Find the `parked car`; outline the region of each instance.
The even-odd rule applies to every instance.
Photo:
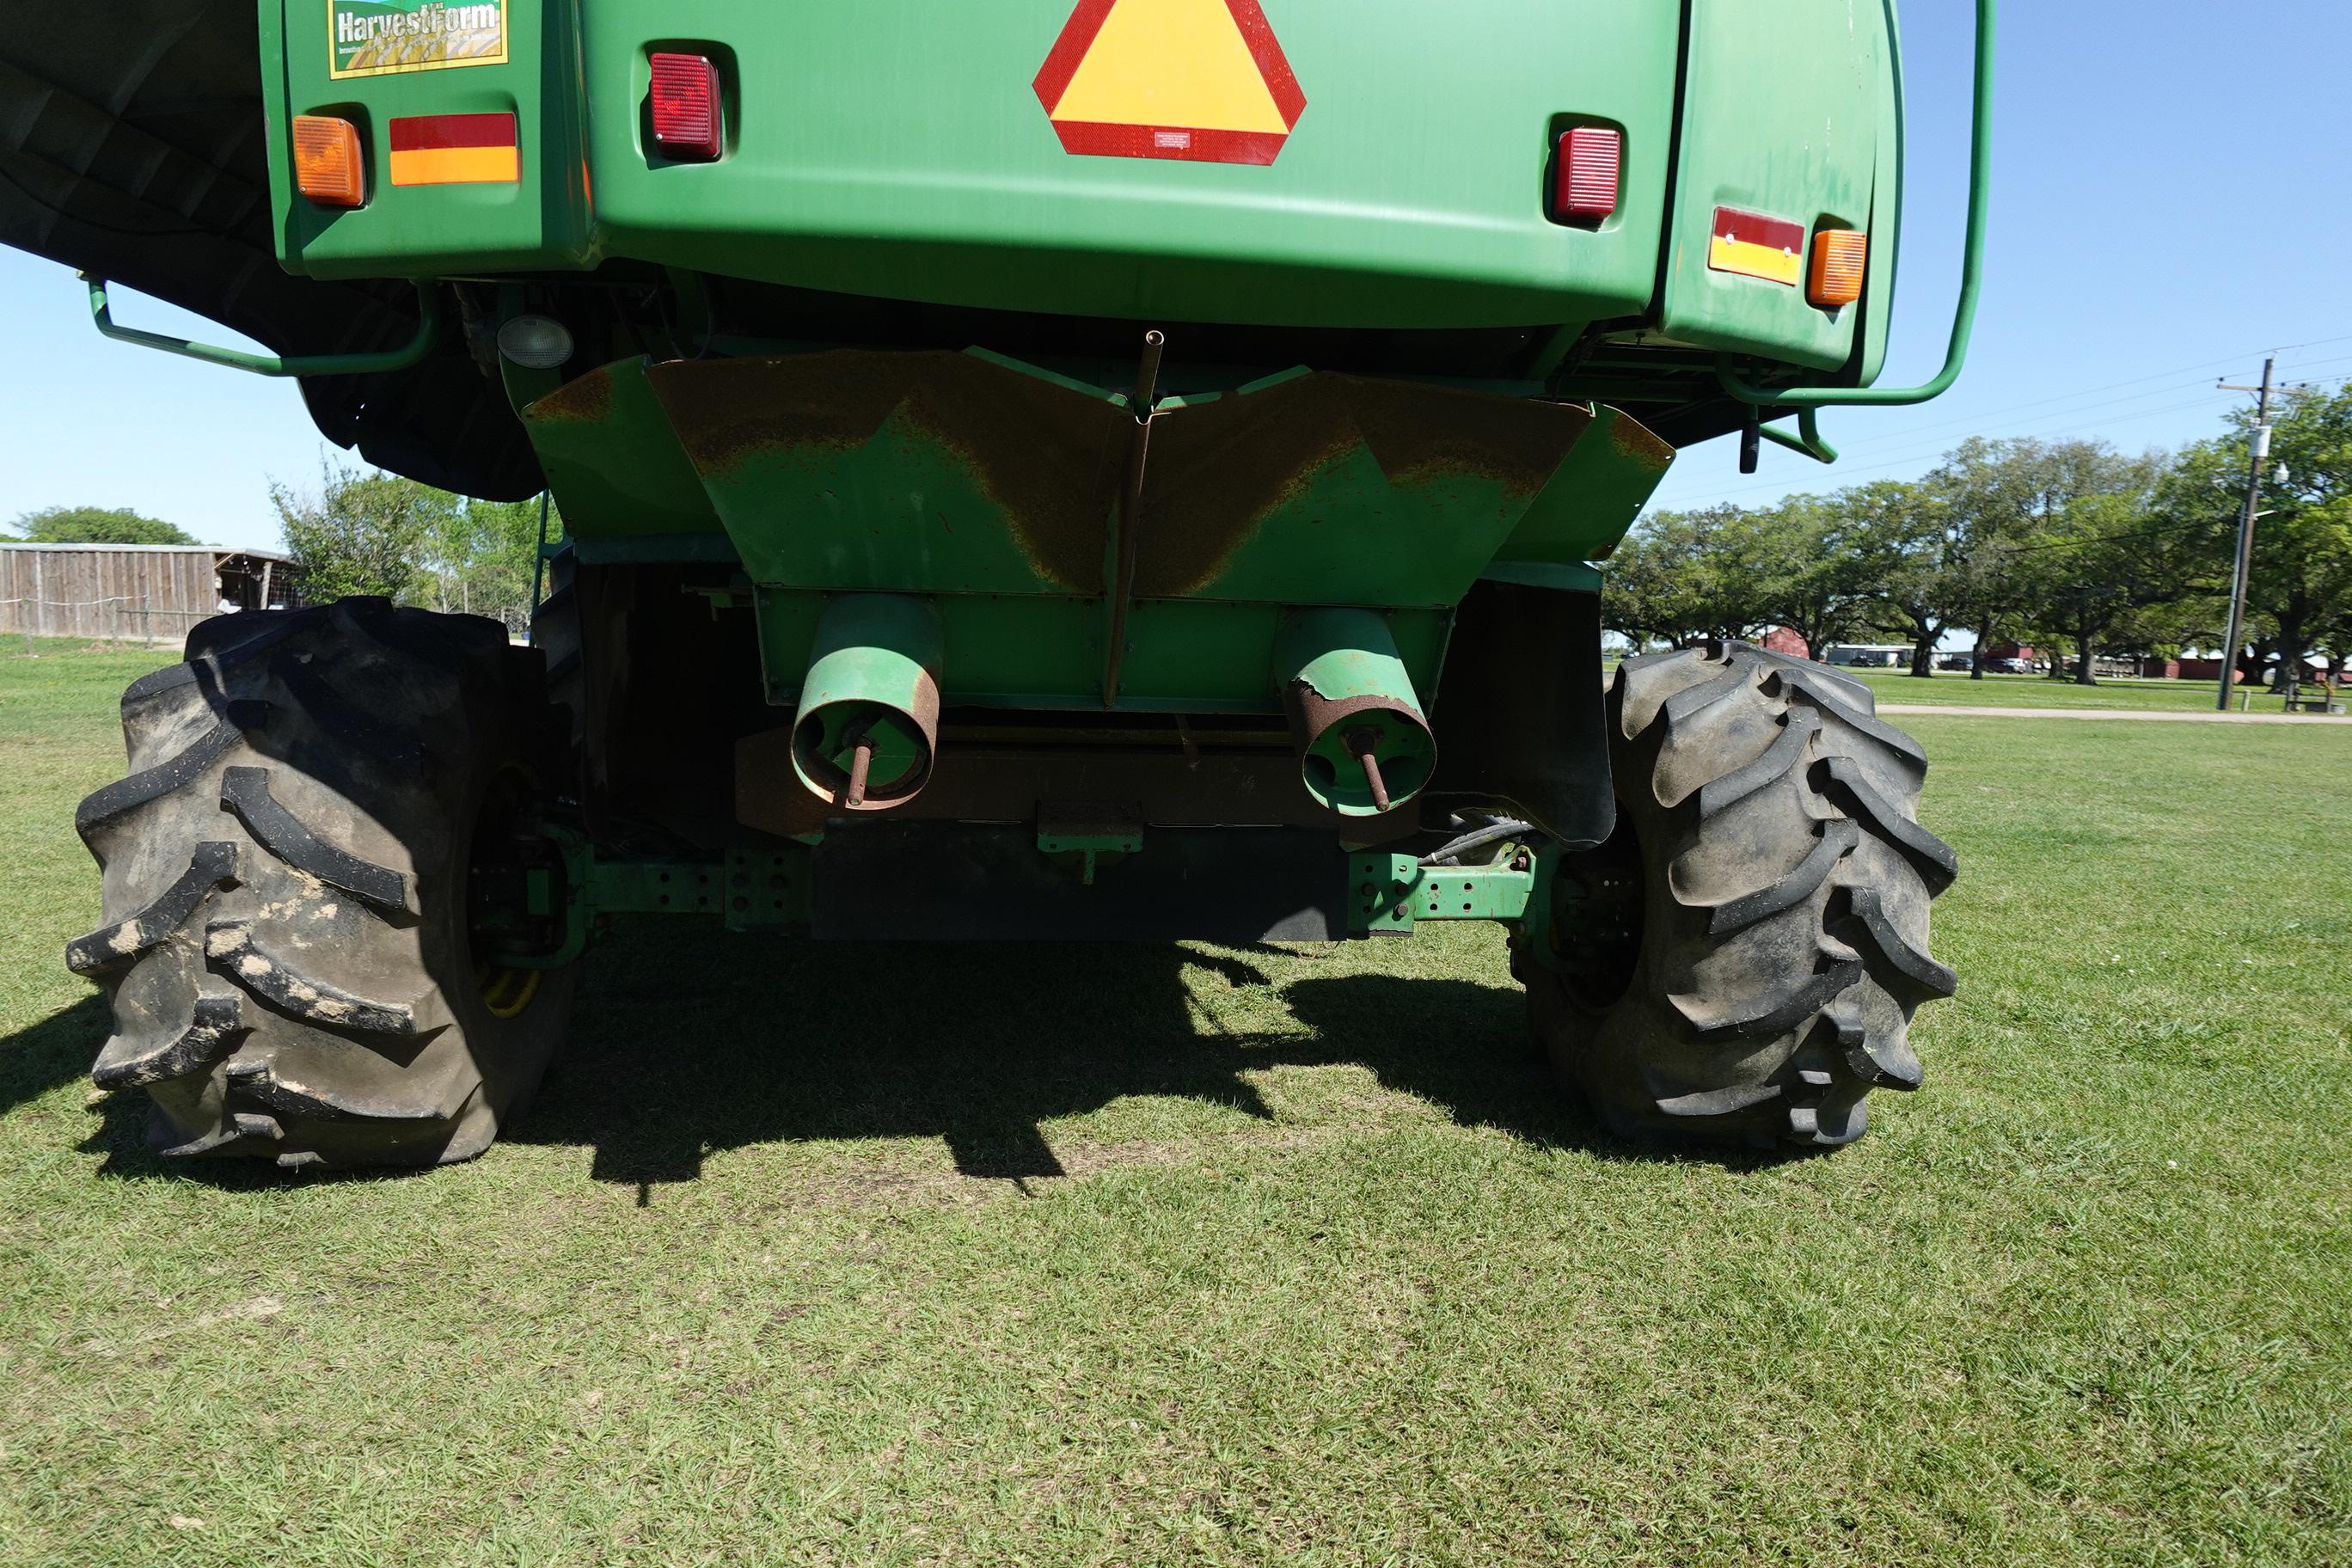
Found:
[[[2033,674],[2033,666],[2027,660],[2021,658],[1990,658],[1986,667],[1989,673],[2004,674]]]

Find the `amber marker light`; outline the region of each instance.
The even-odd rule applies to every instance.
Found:
[[[1856,231],[1823,230],[1814,237],[1808,297],[1811,304],[1822,309],[1835,309],[1851,304],[1861,299],[1866,266],[1868,243],[1866,235]]]
[[[297,187],[304,197],[318,205],[355,208],[365,204],[365,184],[362,155],[357,128],[341,118],[305,115],[293,118],[294,165]]]

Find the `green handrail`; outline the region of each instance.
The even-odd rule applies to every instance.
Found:
[[[1840,456],[1838,448],[1822,437],[1818,427],[1818,411],[1811,406],[1799,409],[1799,432],[1793,435],[1769,425],[1759,426],[1758,434],[1764,438],[1824,464],[1834,464]]]
[[[1718,356],[1716,370],[1724,391],[1751,405],[1809,408],[1834,405],[1883,406],[1917,405],[1939,396],[1956,382],[1967,360],[1980,294],[1988,216],[1991,140],[1996,0],[1978,0],[1977,11],[1970,187],[1960,292],[1945,363],[1939,374],[1921,385],[1904,388],[1847,387],[1768,388],[1743,380],[1729,355]]]
[[[413,339],[401,348],[378,353],[286,357],[254,353],[120,326],[111,320],[106,279],[82,273],[89,287],[91,312],[98,331],[107,338],[271,377],[375,374],[407,369],[424,360],[432,350],[441,323],[437,290],[426,281],[417,280],[418,326]]]

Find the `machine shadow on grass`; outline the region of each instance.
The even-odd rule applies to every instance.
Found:
[[[1528,1044],[1517,994],[1465,982],[1356,974],[1291,981],[1280,999],[1308,1033],[1229,1034],[1199,1018],[1186,973],[1211,970],[1237,988],[1276,985],[1261,959],[1295,963],[1295,954],[1149,944],[866,945],[800,943],[753,937],[700,938],[661,921],[643,921],[616,930],[583,984],[567,1046],[531,1109],[504,1131],[508,1141],[593,1147],[595,1178],[643,1186],[696,1179],[706,1152],[764,1142],[875,1137],[940,1137],[965,1175],[1020,1181],[1066,1173],[1038,1125],[1136,1095],[1181,1096],[1268,1118],[1245,1073],[1283,1065],[1357,1064],[1372,1069],[1385,1086],[1431,1100],[1464,1124],[1490,1126],[1528,1141],[1624,1151],[1555,1089]]]
[[[1614,1139],[1556,1086],[1527,1039],[1517,991],[1455,980],[1354,973],[1289,980],[1280,1004],[1305,1030],[1234,1035],[1200,1019],[1187,971],[1212,970],[1235,987],[1276,986],[1266,963],[1297,966],[1298,952],[1186,948],[1170,944],[865,945],[705,933],[651,920],[621,922],[583,977],[568,1038],[532,1103],[509,1120],[502,1142],[592,1148],[593,1178],[640,1188],[698,1179],[706,1153],[772,1142],[940,1137],[964,1175],[1017,1181],[1066,1173],[1039,1126],[1132,1096],[1181,1096],[1269,1117],[1246,1074],[1280,1066],[1362,1066],[1389,1089],[1430,1101],[1458,1123],[1617,1159],[1711,1158],[1739,1167],[1769,1160],[1741,1151],[1668,1151]],[[84,1076],[109,1026],[107,1005],[95,994],[0,1042],[0,1114]],[[145,1096],[130,1090],[107,1097],[83,1149],[106,1154],[104,1173],[125,1177],[184,1176],[242,1189],[287,1180],[266,1162],[163,1162],[145,1146]]]

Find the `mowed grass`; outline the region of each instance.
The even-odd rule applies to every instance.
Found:
[[[96,879],[69,826],[74,799],[120,771],[112,697],[152,655],[69,655],[0,668],[0,1562],[13,1563],[2338,1563],[2352,1560],[2352,1056],[2345,984],[2352,970],[2352,735],[2339,731],[1925,719],[1914,726],[1938,758],[1926,816],[1966,858],[1936,936],[1965,989],[1919,1022],[1928,1088],[1877,1105],[1872,1137],[1827,1159],[1662,1158],[1611,1142],[1550,1093],[1524,1045],[1497,928],[1443,927],[1409,942],[1280,952],[1206,948],[820,949],[652,921],[625,926],[595,955],[571,1047],[536,1105],[482,1161],[414,1177],[294,1180],[236,1165],[166,1170],[142,1152],[136,1095],[92,1100],[84,1073],[106,1021],[58,948],[96,920]]]
[[[2218,695],[2218,681],[2103,679],[2091,688],[2033,675],[1988,675],[1980,680],[1958,671],[1939,671],[1932,678],[1919,679],[1899,671],[1848,670],[1869,684],[1884,704],[2214,712]],[[2265,690],[2241,689],[2246,712],[2279,714],[2285,711],[2283,697]],[[2241,710],[2238,697],[2232,697],[2231,711]],[[2319,695],[2314,687],[2305,695]]]

